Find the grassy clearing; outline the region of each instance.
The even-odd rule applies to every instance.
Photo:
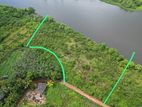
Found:
[[[59,107],[94,107],[94,104],[89,101],[83,97],[78,94],[67,88],[63,85],[59,83],[57,85],[56,83],[54,87],[50,87],[47,91],[46,93],[47,103],[50,105],[48,106]]]
[[[9,75],[13,74],[12,68],[15,64],[17,60],[19,60],[22,56],[23,52],[19,51],[16,51],[12,53],[8,59],[3,62],[0,66],[0,72],[1,70],[0,74],[1,76],[4,75]]]

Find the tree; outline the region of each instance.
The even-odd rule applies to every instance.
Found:
[[[35,13],[35,9],[34,9],[31,7],[29,7],[28,10],[28,14],[34,14]]]

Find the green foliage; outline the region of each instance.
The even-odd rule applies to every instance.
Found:
[[[0,51],[3,51],[4,49],[2,43],[0,46]]]
[[[128,11],[130,11],[141,10],[142,4],[142,0],[100,0],[111,4],[117,5],[122,8]]]
[[[80,95],[76,93],[69,89],[68,89],[62,85],[57,83],[55,83],[57,84],[53,87],[48,88],[47,93],[46,91],[47,102],[47,106],[50,107],[94,107],[94,104],[90,102],[82,97],[80,97]]]
[[[62,62],[65,68],[65,72],[67,76],[67,82],[71,83],[85,92],[103,101],[108,94],[110,92],[111,88],[119,77],[121,73],[128,61],[115,49],[109,48],[104,44],[98,44],[79,33],[74,31],[69,27],[63,24],[57,23],[54,19],[50,17],[44,24],[39,31],[36,36],[31,43],[31,45],[36,46],[43,46],[55,52]],[[33,13],[33,9],[28,12],[28,9],[17,9],[10,7],[0,6],[0,35],[7,35],[2,38],[0,44],[0,77],[8,75],[8,79],[0,81],[0,90],[6,95],[4,99],[0,104],[0,106],[5,107],[15,107],[19,98],[24,92],[30,86],[33,79],[42,78],[49,79],[53,81],[62,80],[61,69],[56,59],[50,54],[41,50],[35,49],[24,48],[24,46],[37,25],[43,18],[37,16]],[[124,76],[124,77],[109,100],[108,105],[112,106],[121,107],[126,106],[130,107],[141,106],[142,102],[142,95],[141,97],[142,89],[142,66],[136,64],[132,62],[129,67]],[[63,106],[72,107],[89,107],[93,105],[87,101],[89,100],[84,99],[80,96],[60,85],[55,85],[47,90],[46,97],[47,95],[47,104],[42,106],[65,107]],[[4,31],[8,28],[7,33]],[[23,37],[19,37],[20,34]],[[52,102],[54,98],[55,102]],[[67,98],[67,100],[64,99]]]
[[[35,12],[35,10],[31,7],[27,8],[29,9],[25,9],[28,13],[29,14],[34,14]]]

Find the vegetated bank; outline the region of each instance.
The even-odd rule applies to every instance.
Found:
[[[22,95],[27,88],[32,88],[32,80],[39,78],[46,78],[54,81],[57,80],[62,80],[61,69],[58,63],[54,57],[50,54],[41,50],[35,49],[30,49],[25,47],[26,44],[29,38],[36,27],[43,18],[35,14],[33,8],[25,9],[18,9],[11,7],[4,6],[0,6],[0,59],[0,107],[15,107],[18,100]],[[43,25],[31,43],[31,45],[36,46],[43,46],[54,51],[58,56],[64,65],[67,78],[67,82],[71,83],[85,92],[103,101],[106,98],[112,87],[120,75],[128,61],[123,56],[119,54],[117,50],[112,48],[107,47],[105,44],[99,44],[84,36],[83,34],[76,32],[69,27],[61,23],[57,23],[54,19],[50,17]],[[124,77],[121,82],[116,89],[109,100],[108,105],[112,106],[123,107],[128,107],[141,106],[142,102],[142,89],[142,66],[133,62],[132,62],[129,67]],[[48,87],[45,93],[44,93],[47,98],[46,104],[40,106],[42,107],[65,107],[93,107],[94,105],[86,99],[63,86],[61,84],[55,83],[52,87]],[[19,107],[30,106],[25,102],[18,106],[21,106]]]
[[[101,1],[114,5],[116,5],[127,11],[141,11],[142,9],[142,0],[101,0]]]

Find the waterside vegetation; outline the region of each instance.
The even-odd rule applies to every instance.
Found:
[[[101,1],[114,5],[116,5],[123,9],[127,11],[141,11],[142,9],[142,0],[101,0]]]
[[[41,107],[93,107],[94,105],[89,101],[85,99],[81,96],[64,87],[64,86],[60,84],[55,82],[56,81],[62,81],[61,69],[58,62],[51,54],[38,49],[30,49],[26,47],[26,43],[36,27],[40,22],[44,18],[35,14],[33,8],[23,9],[18,9],[11,7],[4,6],[0,6],[0,107],[13,107],[17,106],[17,102],[19,99],[27,89],[32,89],[32,80],[40,78],[45,78],[54,81],[54,86],[48,86],[46,92],[44,93],[47,98],[47,102],[45,105],[41,105]],[[115,49],[107,47],[105,44],[99,44],[86,37],[80,33],[76,32],[66,25],[56,22],[53,18],[49,17],[45,22],[31,43],[32,46],[41,46],[46,47],[51,50],[55,52],[62,62],[64,66],[68,82],[79,88],[85,92],[99,99],[100,100],[104,101],[111,89],[114,84],[120,75],[128,61]],[[107,104],[111,106],[122,107],[130,107],[141,106],[142,102],[142,66],[133,62],[132,61],[124,77],[109,100]],[[21,103],[18,107],[28,107],[28,105]]]

